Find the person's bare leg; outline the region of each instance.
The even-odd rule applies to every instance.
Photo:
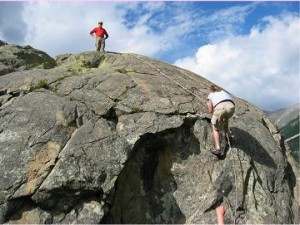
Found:
[[[221,205],[217,207],[216,210],[218,221],[218,225],[223,225],[225,224],[225,220],[224,215],[225,215],[226,209],[223,205]]]
[[[219,131],[215,128],[213,126],[213,133],[215,144],[215,148],[219,150],[221,149],[220,146],[220,140]]]

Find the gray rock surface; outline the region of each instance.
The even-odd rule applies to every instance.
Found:
[[[297,188],[299,188],[299,168],[286,146],[281,144],[281,138],[275,127],[257,107],[235,96],[236,112],[230,125],[235,138],[234,145],[226,148],[225,156],[219,160],[209,152],[214,145],[211,132],[210,115],[206,108],[206,98],[211,82],[190,72],[150,58],[132,54],[86,52],[76,55],[62,55],[57,57],[57,66],[48,70],[39,69],[12,72],[0,77],[0,171],[0,223],[169,223],[217,223],[215,207],[222,203],[227,207],[226,223],[299,223],[299,202]]]

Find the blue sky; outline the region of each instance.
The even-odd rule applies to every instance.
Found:
[[[89,36],[89,32],[101,19],[110,36],[107,42],[107,51],[130,52],[148,56],[192,71],[223,87],[234,95],[249,101],[266,110],[275,110],[299,103],[299,93],[300,77],[299,72],[300,32],[299,1],[285,2],[252,2],[246,1],[236,2],[170,1],[157,1],[127,2],[117,1],[109,2],[91,1],[83,2],[36,1],[32,2],[0,2],[0,39],[13,44],[30,45],[46,52],[53,57],[60,54],[69,53],[76,53],[94,50],[94,40]]]

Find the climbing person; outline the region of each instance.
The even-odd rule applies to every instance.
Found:
[[[98,27],[95,27],[90,33],[90,35],[96,38],[95,47],[96,45],[96,51],[105,52],[105,41],[109,36],[107,32],[102,26],[103,26],[103,22],[98,22]]]
[[[225,216],[226,209],[224,205],[218,205],[220,206],[216,207],[216,211],[217,215],[218,225],[223,225],[225,224],[225,220],[224,216]]]
[[[207,105],[209,112],[213,114],[212,115],[211,121],[213,129],[213,134],[215,145],[215,149],[211,152],[216,155],[221,155],[220,135],[219,131],[224,129],[225,134],[225,138],[226,136],[229,143],[230,141],[229,132],[230,134],[228,123],[229,118],[232,117],[235,111],[235,105],[230,95],[226,92],[217,86],[213,84],[210,88],[210,92],[207,98]]]

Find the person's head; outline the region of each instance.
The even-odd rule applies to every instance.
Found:
[[[102,27],[103,23],[102,21],[100,22],[98,22],[98,26],[101,27]]]
[[[221,91],[221,88],[216,85],[211,85],[210,87],[210,91],[213,92],[217,92]]]

